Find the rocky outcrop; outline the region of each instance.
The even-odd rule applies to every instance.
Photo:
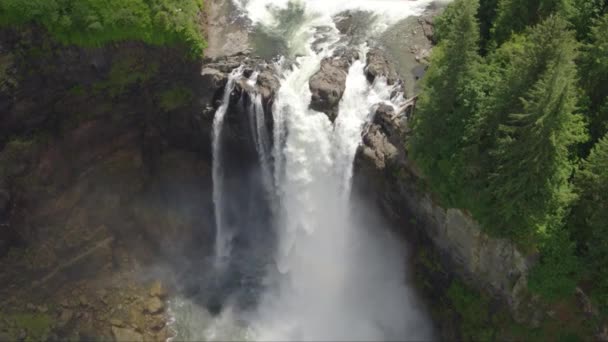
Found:
[[[536,260],[524,254],[510,240],[493,238],[484,233],[476,222],[466,213],[458,209],[444,208],[427,192],[420,186],[424,181],[409,158],[405,147],[407,143],[408,125],[407,115],[397,118],[391,109],[380,107],[374,122],[363,138],[364,143],[359,149],[355,165],[358,185],[371,190],[367,194],[374,196],[388,215],[402,226],[411,227],[412,215],[422,232],[433,244],[443,257],[445,262],[450,264],[450,269],[459,276],[505,300],[519,319],[524,320],[530,318],[518,314],[529,311],[524,300],[527,290],[527,273]]]
[[[346,79],[348,74],[348,70],[352,62],[352,55],[348,54],[343,54],[333,57],[326,58],[321,61],[320,70],[313,75],[309,81],[309,85],[312,96],[310,105],[311,109],[325,113],[329,116],[330,120],[334,121],[337,116],[338,106],[346,87]]]
[[[398,80],[398,76],[392,64],[382,50],[378,48],[372,48],[367,54],[367,58],[366,75],[369,82],[372,84],[377,77],[385,77],[389,85],[393,84]]]

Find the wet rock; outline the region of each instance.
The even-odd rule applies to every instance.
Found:
[[[372,84],[377,77],[386,77],[387,83],[390,85],[394,84],[397,80],[398,76],[392,64],[382,50],[377,48],[373,48],[368,52],[367,57],[366,76],[369,82]]]
[[[112,327],[112,333],[114,338],[116,342],[143,342],[143,336],[135,331],[127,328]]]
[[[152,314],[157,314],[163,311],[165,306],[164,302],[160,300],[160,299],[156,297],[152,297],[146,301],[146,312]]]
[[[337,115],[338,107],[340,101],[344,93],[346,86],[346,79],[348,74],[348,70],[352,62],[347,53],[337,57],[331,57],[323,59],[321,63],[320,70],[312,76],[309,82],[309,86],[312,96],[310,105],[311,109],[325,113],[329,116],[330,120],[334,121]]]
[[[166,287],[159,281],[155,281],[152,286],[149,293],[151,297],[157,297],[161,299],[165,299],[168,294]]]

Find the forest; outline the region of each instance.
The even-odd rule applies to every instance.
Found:
[[[80,1],[62,0],[3,0],[0,4],[0,26],[14,27],[33,23],[43,27],[57,40],[63,43],[89,47],[97,47],[109,43],[124,41],[141,41],[154,45],[168,45],[179,44],[188,48],[193,57],[201,57],[206,44],[200,32],[200,17],[203,5],[202,0],[108,0],[84,0]]]
[[[597,0],[455,0],[435,22],[437,45],[434,51],[414,117],[413,136],[408,143],[409,150],[442,205],[467,210],[490,235],[513,240],[526,252],[539,254],[540,262],[533,270],[528,283],[529,289],[549,303],[572,296],[577,285],[590,292],[594,303],[605,316],[608,310],[608,163],[608,2]]]

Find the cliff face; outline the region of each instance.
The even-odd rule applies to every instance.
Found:
[[[198,261],[212,252],[214,228],[211,169],[211,132],[214,112],[219,105],[228,72],[244,63],[252,67],[262,63],[243,55],[209,61],[192,60],[180,49],[152,47],[137,43],[123,43],[93,50],[57,45],[40,30],[32,28],[17,32],[6,30],[0,32],[0,275],[2,306],[8,310],[0,310],[0,340],[9,340],[25,336],[32,339],[52,338],[50,331],[65,337],[74,332],[86,337],[117,338],[115,329],[133,329],[149,339],[160,339],[168,333],[162,321],[162,309],[155,310],[156,316],[144,317],[147,290],[139,288],[149,280],[138,272],[158,262],[179,264],[179,272],[189,272],[191,267],[200,268]],[[240,166],[253,162],[253,146],[243,134],[243,120],[229,116],[226,135]],[[34,320],[61,319],[63,325],[40,334],[18,319],[24,311]],[[265,105],[270,107],[274,89],[279,85],[271,72],[265,71],[260,74]],[[240,100],[245,84],[240,84],[231,98],[235,103]],[[134,297],[115,311],[113,302],[122,301],[122,295]],[[114,281],[118,284],[117,293],[105,291]],[[130,310],[140,313],[128,319]],[[117,316],[122,323],[109,322]]]
[[[439,254],[442,262],[453,275],[466,280],[503,299],[517,316],[522,306],[527,306],[524,301],[527,287],[527,273],[534,263],[534,258],[521,253],[513,243],[507,240],[493,238],[484,233],[476,222],[466,213],[460,210],[442,207],[424,187],[424,180],[409,157],[406,148],[409,130],[408,125],[413,111],[398,114],[381,107],[377,111],[374,123],[370,126],[363,139],[364,143],[359,149],[356,161],[356,183],[359,189],[367,198],[373,198],[404,234],[421,243],[423,248],[431,248]],[[531,319],[522,316],[521,320]]]

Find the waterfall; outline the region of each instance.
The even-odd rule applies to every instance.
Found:
[[[243,66],[231,71],[225,87],[221,105],[217,110],[215,114],[213,124],[212,147],[213,160],[212,163],[213,193],[214,212],[215,216],[216,226],[215,250],[216,266],[229,257],[230,251],[231,232],[226,229],[223,222],[224,208],[223,197],[224,187],[222,164],[222,134],[225,116],[230,104],[230,97],[236,82],[242,76]]]
[[[275,228],[277,242],[272,251],[275,259],[263,264],[266,274],[256,308],[241,315],[227,302],[219,317],[206,321],[203,335],[211,339],[276,341],[283,340],[428,340],[432,336],[430,326],[424,314],[419,311],[412,291],[404,280],[403,247],[384,229],[377,227],[386,224],[378,218],[373,208],[355,198],[352,193],[353,164],[365,127],[371,123],[377,106],[382,103],[398,108],[403,102],[383,77],[377,77],[372,85],[365,76],[367,44],[358,47],[358,58],[352,61],[347,71],[345,91],[340,101],[336,120],[332,123],[326,114],[310,109],[311,98],[310,79],[320,68],[323,59],[332,57],[337,50],[346,46],[330,15],[346,10],[364,9],[379,14],[371,31],[375,32],[404,17],[421,13],[432,0],[406,1],[373,0],[298,1],[296,7],[290,7],[292,0],[232,0],[254,25],[264,26],[265,32],[275,31],[272,37],[298,37],[297,41],[285,44],[290,50],[288,56],[298,55],[287,62],[283,59],[275,65],[280,72],[280,86],[275,96],[272,111],[273,131],[269,133],[261,94],[257,89],[258,72],[254,72],[247,81],[247,97],[250,101],[245,109],[259,165],[259,174],[272,210],[267,226]],[[224,175],[222,167],[222,129],[235,81],[242,77],[242,67],[232,72],[226,85],[223,101],[215,116],[213,128],[213,195],[217,228],[216,245],[216,261],[222,261],[231,257],[232,227],[224,227]],[[286,36],[283,25],[286,17],[293,21]],[[250,229],[245,222],[241,230]],[[261,200],[253,196],[248,201]]]

